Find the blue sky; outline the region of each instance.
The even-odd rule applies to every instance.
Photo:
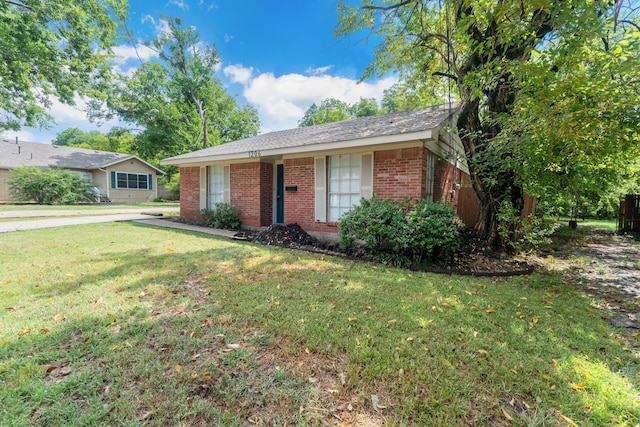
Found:
[[[161,17],[181,17],[185,25],[195,26],[203,43],[216,46],[220,54],[221,64],[216,74],[229,93],[235,96],[239,103],[253,105],[259,112],[263,132],[296,127],[305,110],[314,102],[318,103],[328,97],[337,98],[352,104],[362,97],[373,97],[380,100],[384,91],[396,81],[393,76],[357,83],[367,64],[373,60],[374,43],[360,35],[337,39],[333,34],[337,24],[336,0],[129,0],[131,6],[128,27],[139,42],[148,41],[167,28]],[[40,130],[26,127],[19,132],[6,132],[3,136],[12,140],[17,136],[23,140],[48,143],[60,132],[70,127],[77,127],[85,131],[96,129],[105,132],[118,122],[106,123],[99,127],[88,122],[82,108],[82,100],[78,100],[78,107],[68,107],[55,102],[50,112],[58,123],[50,129]],[[132,73],[140,64],[140,58],[145,61],[156,59],[153,52],[139,43],[136,50],[132,44],[117,46],[114,51],[119,55],[118,70],[123,73]]]

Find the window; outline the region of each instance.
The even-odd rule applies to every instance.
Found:
[[[208,166],[208,209],[215,209],[215,203],[221,203],[225,201],[224,192],[225,188],[224,183],[224,166]]]
[[[112,188],[123,189],[135,189],[148,190],[152,188],[151,180],[152,176],[149,174],[145,174],[122,172],[112,172]]]
[[[347,154],[345,155],[336,155],[328,157],[329,163],[328,184],[328,221],[337,222],[342,214],[348,211],[354,206],[358,205],[361,197],[360,191],[361,185],[361,174],[362,158],[361,154]]]
[[[435,155],[429,151],[426,151],[427,158],[426,161],[426,201],[433,201],[434,182],[435,168]]]

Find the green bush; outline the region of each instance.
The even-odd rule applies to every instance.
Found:
[[[201,209],[196,216],[196,222],[201,225],[213,228],[226,229],[236,229],[240,228],[239,209],[235,206],[228,203],[215,203],[215,209]]]
[[[349,249],[356,240],[361,240],[373,258],[393,265],[402,266],[418,265],[428,261],[433,261],[449,257],[459,248],[461,243],[460,232],[463,226],[457,219],[451,206],[424,201],[413,203],[409,201],[401,202],[375,198],[369,199],[362,199],[359,206],[344,214],[340,220],[338,235],[342,249]]]
[[[10,193],[17,201],[34,201],[39,204],[76,204],[82,202],[96,202],[96,194],[92,190],[96,184],[79,176],[67,170],[54,168],[48,169],[37,167],[21,167],[13,170],[7,181]]]
[[[163,180],[163,184],[165,188],[170,194],[172,200],[180,200],[180,173],[174,173],[169,180]]]

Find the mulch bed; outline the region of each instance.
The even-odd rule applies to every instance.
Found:
[[[533,268],[525,263],[509,258],[503,254],[486,251],[474,229],[468,229],[463,232],[463,244],[460,250],[454,254],[452,259],[420,269],[436,273],[481,276],[508,276],[528,274],[532,272]],[[363,247],[355,247],[346,252],[342,251],[337,245],[319,241],[311,236],[296,223],[284,225],[272,225],[259,232],[250,232],[244,231],[237,234],[237,238],[261,243],[266,245],[297,249],[315,253],[319,253],[341,257],[354,260],[371,261]]]

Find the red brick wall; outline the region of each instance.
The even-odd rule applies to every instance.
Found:
[[[180,170],[180,216],[187,220],[194,220],[197,213],[200,209],[200,167],[182,167]]]
[[[242,225],[251,226],[267,226],[272,223],[273,171],[273,165],[268,163],[255,163],[231,164],[230,179],[231,203],[239,208],[240,212],[240,220]]]
[[[435,163],[436,172],[434,182],[434,201],[446,203],[457,207],[459,191],[452,193],[455,184],[459,184],[468,183],[470,179],[469,175],[456,168],[453,164],[443,159],[438,159]]]
[[[426,158],[424,149],[419,147],[396,150],[392,150],[378,151],[374,152],[374,178],[373,182],[374,194],[381,198],[401,201],[406,198],[417,199],[424,197],[425,191]]]
[[[315,190],[314,157],[304,157],[306,158],[290,159],[284,160],[284,186],[297,186],[297,191],[284,191],[284,224],[296,223],[306,230],[315,230]]]

